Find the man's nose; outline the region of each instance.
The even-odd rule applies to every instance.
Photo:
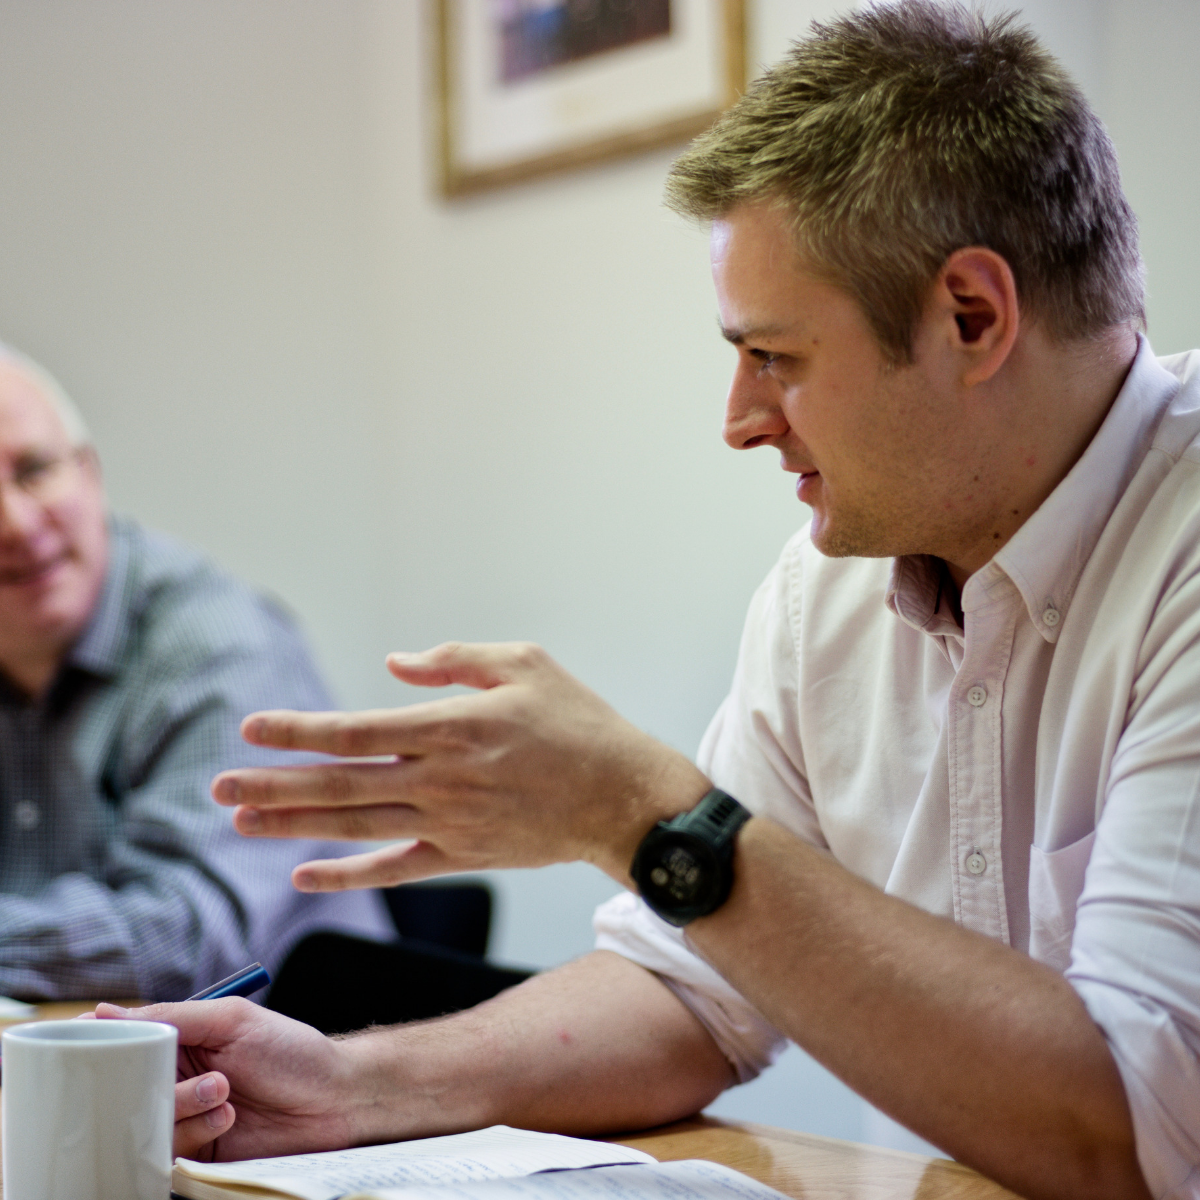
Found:
[[[41,506],[32,498],[10,480],[0,480],[0,539],[7,540],[18,539],[28,536],[36,529],[41,511]]]
[[[736,449],[747,449],[766,444],[788,432],[788,423],[779,405],[778,386],[775,381],[760,375],[757,362],[739,356],[739,361],[729,388],[722,436],[727,444]]]

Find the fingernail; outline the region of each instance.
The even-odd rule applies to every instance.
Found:
[[[126,1017],[130,1014],[131,1010],[127,1008],[108,1002],[107,1007],[120,1014],[122,1017]]]
[[[257,832],[262,827],[262,819],[259,811],[251,808],[243,808],[238,812],[237,825],[240,832],[247,833]]]
[[[229,777],[218,777],[214,781],[211,789],[214,799],[224,803],[237,803],[239,788],[236,780]]]
[[[308,892],[316,890],[316,883],[315,879],[312,875],[305,873],[298,873],[293,875],[293,885],[298,891]]]
[[[206,1104],[216,1100],[218,1093],[217,1081],[210,1076],[203,1076],[196,1085],[195,1094],[198,1101]]]
[[[264,731],[265,721],[261,718],[248,718],[242,722],[241,730],[243,739],[248,742],[255,742],[261,740]]]
[[[227,1119],[224,1104],[219,1108],[211,1110],[205,1114],[205,1119],[210,1128],[216,1129],[223,1128],[227,1123]]]

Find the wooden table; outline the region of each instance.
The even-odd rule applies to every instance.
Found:
[[[1015,1200],[1013,1194],[961,1165],[948,1160],[875,1147],[757,1124],[730,1122],[701,1116],[668,1126],[611,1140],[643,1151],[664,1162],[699,1157],[727,1165],[798,1200]],[[68,1019],[94,1008],[94,1003],[75,1002],[40,1005],[35,1020]],[[0,1030],[16,1022],[0,1020]],[[125,1006],[135,1006],[137,1001],[120,1001]]]
[[[661,1161],[700,1158],[722,1163],[758,1180],[797,1200],[1015,1200],[1014,1194],[960,1164],[947,1160],[749,1123],[731,1122],[701,1116],[675,1124],[614,1140],[652,1155]]]

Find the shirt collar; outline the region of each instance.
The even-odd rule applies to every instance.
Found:
[[[1032,624],[1048,642],[1056,642],[1078,579],[1118,501],[1149,450],[1157,425],[1180,385],[1178,379],[1158,363],[1147,340],[1139,337],[1138,351],[1124,383],[1096,435],[1066,476],[995,557],[968,580],[961,597],[964,614],[984,605],[997,584],[1009,579],[1021,596]],[[941,595],[940,572],[928,556],[920,555],[894,559],[886,603],[904,622],[932,634],[943,633],[947,617]]]
[[[961,631],[946,592],[946,573],[944,565],[929,555],[909,555],[894,559],[885,600],[888,607],[904,622],[933,636],[949,636],[960,635]]]
[[[64,667],[75,667],[107,679],[116,675],[125,656],[125,650],[130,634],[130,614],[129,595],[136,582],[133,575],[128,531],[123,521],[110,517],[108,561],[105,579],[97,605],[87,626],[64,660]]]
[[[1158,363],[1147,340],[1139,337],[1139,349],[1125,381],[1098,432],[1068,474],[980,574],[984,592],[991,581],[984,572],[1004,572],[1020,592],[1032,623],[1049,643],[1056,641],[1080,576],[1118,502],[1148,452],[1158,424],[1179,387],[1179,380]]]

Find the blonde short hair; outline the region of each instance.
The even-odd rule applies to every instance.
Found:
[[[1013,271],[1022,305],[1060,342],[1093,337],[1120,323],[1143,322],[1143,274],[1134,215],[1122,192],[1115,153],[1104,127],[1061,66],[1011,14],[989,20],[959,3],[901,0],[818,24],[675,162],[668,178],[665,199],[673,210],[700,220],[719,219],[744,202],[777,202],[792,218],[798,252],[805,264],[856,299],[892,363],[912,361],[912,336],[930,286],[951,252],[966,246],[987,246],[1004,257]]]
[[[57,380],[46,370],[33,360],[4,342],[0,342],[0,362],[8,361],[34,383],[61,420],[72,446],[76,448],[92,445],[92,437],[81,412]]]

